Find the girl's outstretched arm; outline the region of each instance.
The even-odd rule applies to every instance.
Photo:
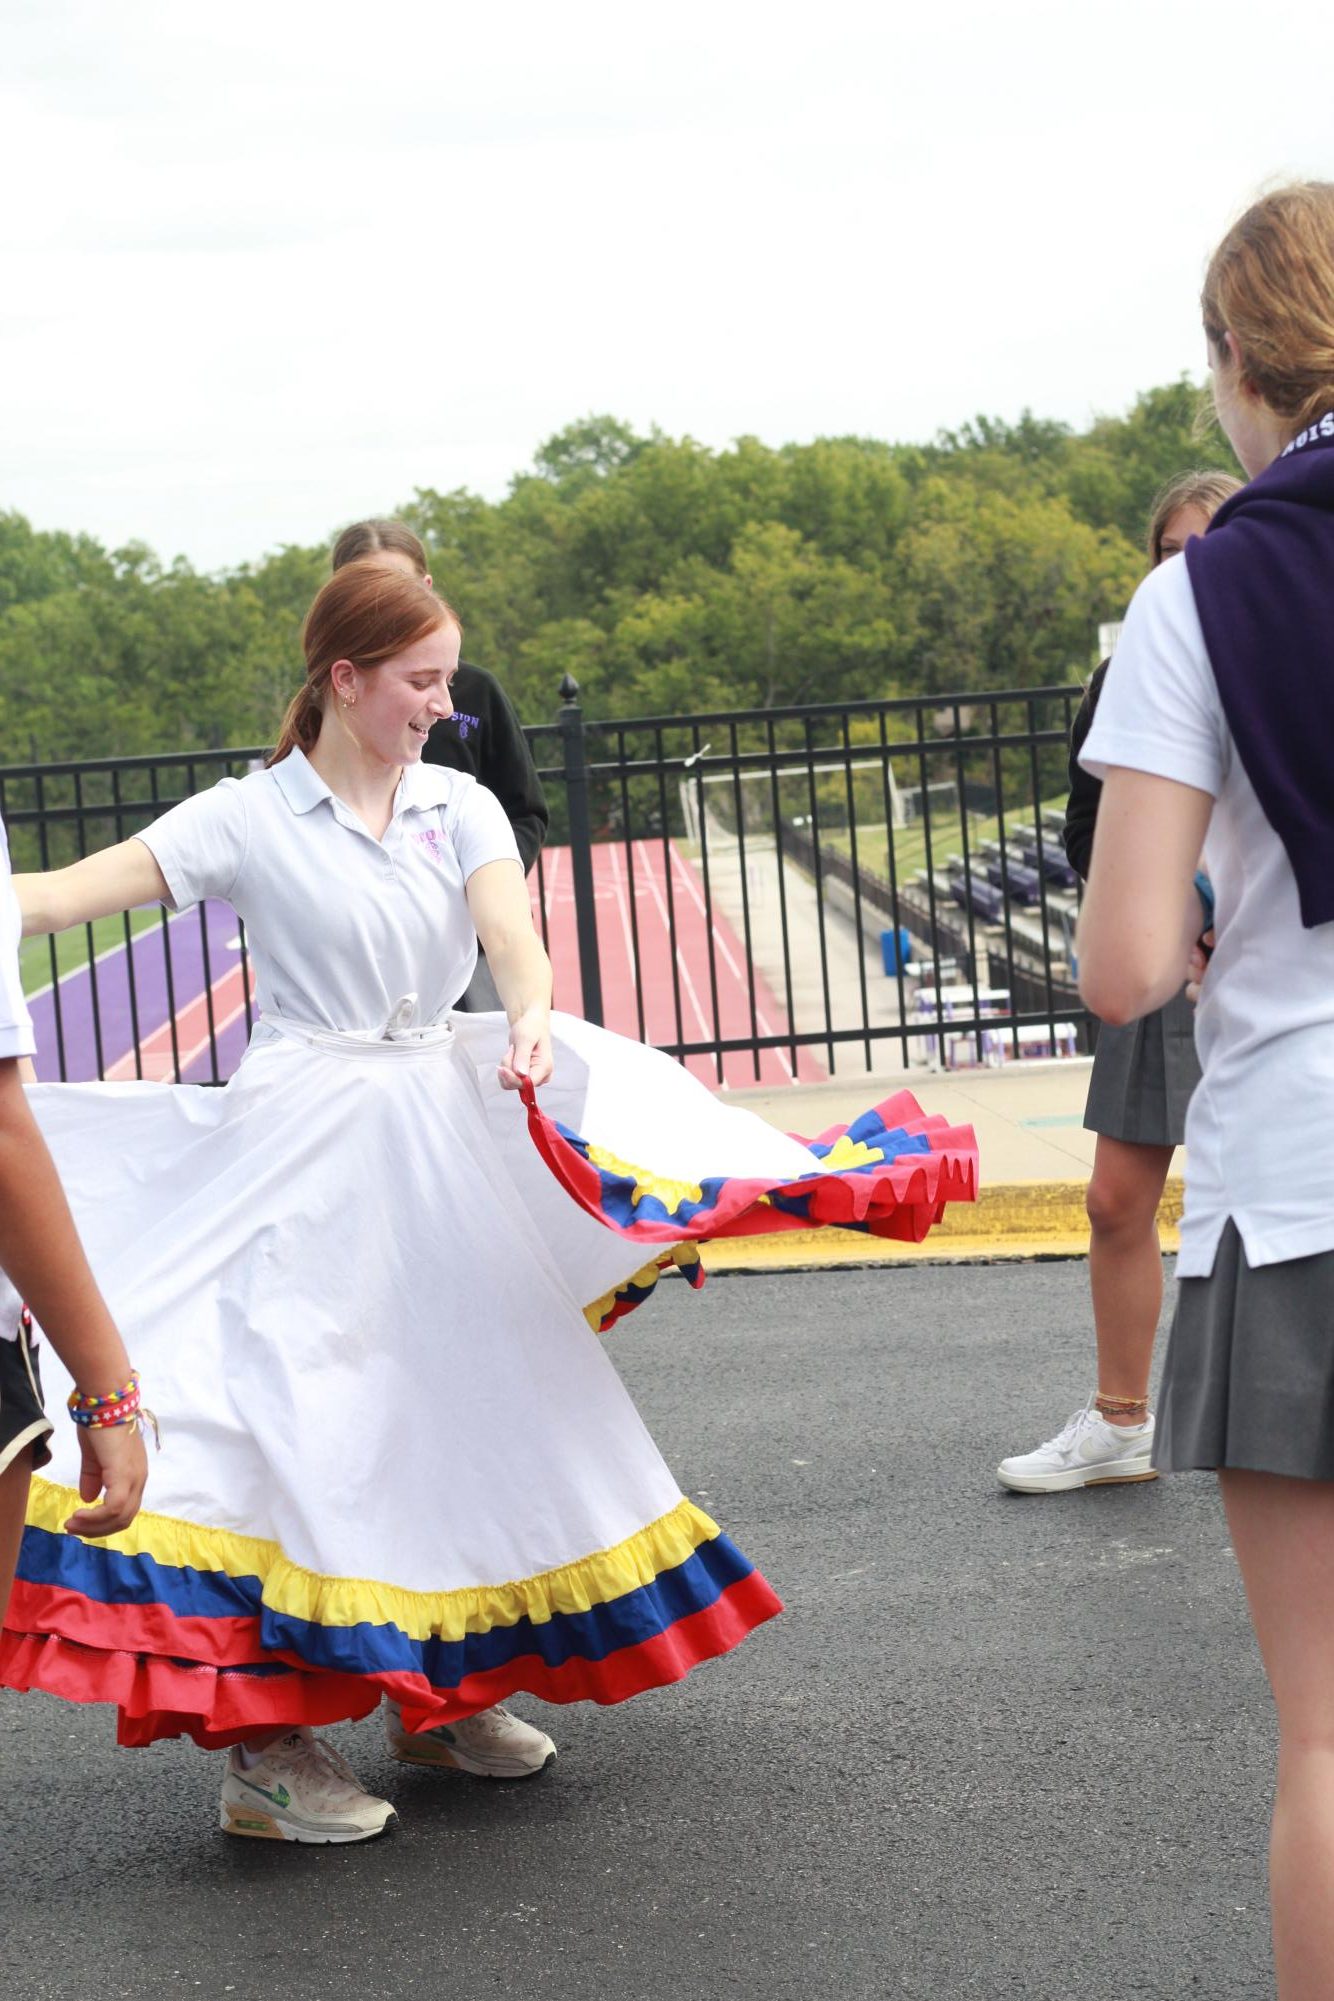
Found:
[[[64,868],[36,874],[18,874],[12,878],[22,914],[24,936],[50,933],[167,898],[170,892],[154,855],[142,841],[132,838]]]

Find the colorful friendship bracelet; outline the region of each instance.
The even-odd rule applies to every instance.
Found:
[[[74,1390],[67,1400],[67,1407],[74,1422],[84,1428],[104,1428],[128,1423],[141,1410],[141,1386],[138,1371],[132,1371],[128,1383],[121,1389],[100,1397]]]

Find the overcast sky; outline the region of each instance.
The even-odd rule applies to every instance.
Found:
[[[1203,363],[1196,302],[1206,252],[1249,195],[1278,175],[1334,175],[1329,0],[1194,4],[805,0],[468,4],[310,0],[0,0],[0,509],[218,569],[406,500],[419,485],[500,496],[545,436],[592,410],[720,446],[747,432],[773,443],[848,433],[921,440],[980,411],[1015,418],[1024,406],[1079,424]]]

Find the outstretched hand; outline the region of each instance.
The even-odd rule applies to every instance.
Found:
[[[64,1524],[67,1533],[100,1538],[127,1528],[139,1510],[148,1474],[147,1456],[140,1427],[130,1424],[97,1428],[79,1428],[81,1467],[79,1489],[82,1501],[93,1504],[102,1496],[101,1505],[80,1507]]]
[[[526,1080],[536,1087],[549,1080],[553,1073],[554,1063],[551,1041],[549,1013],[545,1008],[528,1009],[511,1024],[510,1045],[498,1068],[499,1081],[504,1088],[517,1091]]]

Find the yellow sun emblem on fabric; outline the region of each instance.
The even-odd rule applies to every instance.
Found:
[[[844,1171],[885,1162],[884,1150],[869,1147],[863,1142],[854,1142],[844,1133],[833,1145],[827,1155],[823,1156],[821,1164],[825,1171]]]
[[[621,1160],[605,1149],[589,1144],[586,1156],[595,1167],[634,1183],[631,1202],[635,1206],[646,1197],[656,1198],[673,1215],[687,1202],[698,1204],[703,1200],[703,1189],[697,1184],[657,1175]]]

